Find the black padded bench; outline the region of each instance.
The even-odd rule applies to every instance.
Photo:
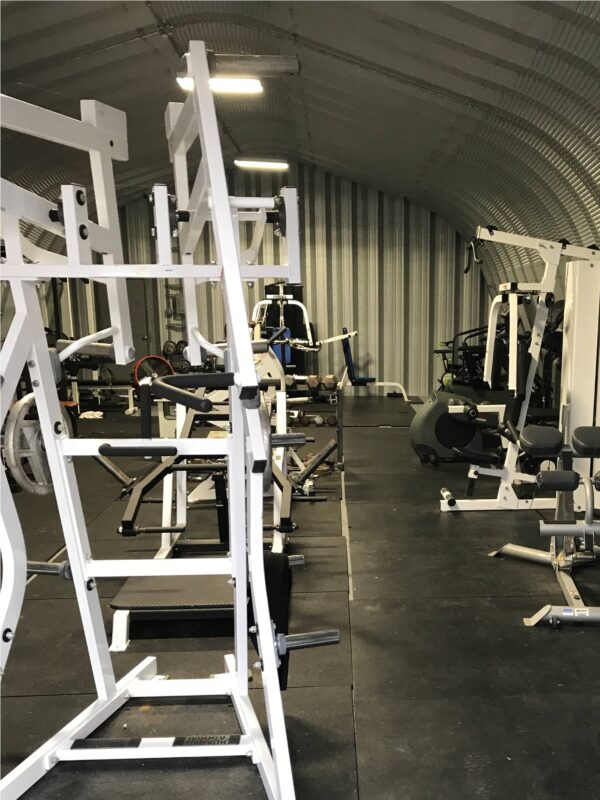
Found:
[[[524,428],[519,437],[520,445],[525,453],[534,457],[550,458],[555,457],[559,454],[563,446],[563,440],[562,433],[556,428],[548,426],[529,425]]]
[[[375,382],[376,378],[375,377],[359,376],[356,375],[354,362],[351,349],[349,337],[342,339],[342,346],[348,378],[352,386],[363,387]],[[343,326],[342,331],[343,335],[348,335],[348,329]]]
[[[600,457],[600,426],[582,426],[575,429],[572,439],[573,450],[580,455],[587,457],[596,458]]]
[[[524,428],[520,436],[520,444],[524,452],[531,456],[551,458],[556,457],[560,452],[563,446],[563,439],[562,434],[557,428],[546,426],[529,425]],[[580,426],[574,430],[572,437],[572,448],[577,455],[590,458],[600,458],[600,426]]]

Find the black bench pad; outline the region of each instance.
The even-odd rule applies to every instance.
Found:
[[[535,457],[554,457],[559,453],[563,445],[562,433],[556,428],[549,426],[543,426],[529,425],[523,429],[520,435],[520,444],[524,452]]]
[[[583,456],[595,458],[600,457],[600,427],[596,426],[582,426],[575,429],[572,439],[572,443],[574,451]]]

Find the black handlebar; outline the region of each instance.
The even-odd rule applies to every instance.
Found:
[[[150,445],[128,446],[112,446],[108,444],[103,444],[98,447],[98,452],[103,456],[109,457],[160,456],[176,456],[178,451],[176,447],[172,446]]]
[[[467,246],[468,254],[467,263],[464,269],[464,274],[467,274],[470,270],[473,264],[480,264],[484,261],[478,257],[477,247],[481,244],[481,241],[474,236],[470,241]]]
[[[197,396],[185,390],[202,388],[213,389],[226,389],[234,385],[234,374],[229,372],[201,373],[170,375],[159,378],[155,376],[150,382],[142,382],[139,387],[140,403],[140,414],[141,434],[142,438],[152,438],[152,427],[151,406],[153,397],[161,398],[181,405],[189,409],[203,413],[212,411],[213,405],[210,399]]]
[[[229,372],[216,372],[214,373],[194,373],[169,375],[159,378],[153,380],[152,385],[159,381],[176,387],[198,389],[198,388],[215,389],[226,389],[234,385],[234,374]]]
[[[267,341],[269,347],[278,339],[283,336],[286,330],[286,326],[282,326],[269,337]]]
[[[182,388],[178,388],[165,380],[161,378],[155,378],[149,386],[151,395],[182,405],[186,407],[203,413],[207,413],[211,411],[213,407],[212,403],[209,399],[198,397]],[[190,377],[188,376],[170,376],[173,377]],[[189,388],[197,388],[195,387],[189,386]]]

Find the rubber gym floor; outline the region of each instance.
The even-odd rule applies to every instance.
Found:
[[[489,558],[487,553],[508,541],[541,547],[535,512],[442,514],[438,510],[439,487],[448,485],[458,494],[464,489],[466,466],[422,467],[408,442],[411,409],[398,399],[356,398],[345,403],[345,504],[339,472],[319,479],[319,490],[327,494],[327,503],[295,505],[292,552],[306,555],[306,568],[294,572],[291,631],[339,627],[341,645],[291,654],[290,686],[283,697],[298,800],[467,800],[589,800],[600,797],[600,692],[598,688],[599,641],[597,628],[524,628],[521,618],[562,597],[551,571],[543,566]],[[5,772],[93,700],[93,684],[71,584],[57,578],[40,576],[31,580],[3,686],[1,739]],[[26,795],[33,800],[194,797],[221,800],[264,797],[257,771],[247,761],[60,763]],[[148,654],[158,654],[159,672],[175,677],[202,677],[222,669],[222,654],[231,647],[227,630],[203,639],[200,628],[189,625],[138,631],[126,653],[113,656],[118,678]],[[229,706],[221,704],[155,705],[130,704],[93,735],[116,737],[237,732]],[[157,548],[156,536],[122,539],[115,530],[123,508],[115,482],[91,460],[82,460],[77,471],[95,556],[151,557]],[[17,499],[31,560],[49,559],[61,549],[62,540],[53,497],[33,498],[19,493]],[[131,430],[132,421],[121,415],[81,426],[81,435],[121,435]],[[579,574],[578,582],[588,602],[600,602],[600,577],[594,569]],[[100,593],[110,634],[110,602],[121,582],[100,581]],[[193,530],[214,531],[214,513],[191,512]],[[145,467],[143,462],[127,461],[121,465],[133,474]],[[144,506],[144,519],[156,519],[157,506]],[[331,431],[310,428],[318,438],[313,450]],[[257,708],[262,708],[262,692],[252,689]]]

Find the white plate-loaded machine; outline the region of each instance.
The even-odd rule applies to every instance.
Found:
[[[111,160],[128,158],[125,114],[95,101],[81,102],[81,121],[3,96],[2,124],[10,129],[89,152],[98,221],[88,219],[86,191],[82,186],[62,186],[58,205],[3,180],[2,219],[7,258],[2,277],[9,281],[16,310],[1,352],[2,422],[6,419],[22,369],[29,371],[98,698],[0,781],[2,800],[17,798],[60,761],[226,757],[249,757],[257,767],[269,800],[293,800],[295,794],[278,675],[279,660],[290,648],[322,644],[319,633],[285,636],[273,628],[267,600],[263,554],[263,480],[271,458],[269,439],[260,415],[260,394],[241,282],[265,277],[299,282],[299,259],[296,193],[293,189],[282,190],[281,199],[229,197],[213,98],[209,87],[210,67],[204,42],[191,42],[186,61],[194,86],[185,103],[169,103],[166,116],[167,138],[175,172],[176,208],[171,207],[165,186],[154,187],[157,264],[124,265]],[[111,338],[116,363],[125,364],[134,358],[125,278],[184,279],[189,361],[200,364],[203,350],[215,353],[215,347],[200,334],[195,289],[197,281],[220,281],[226,313],[227,342],[217,353],[225,362],[221,380],[228,392],[231,430],[224,438],[103,439],[70,439],[65,430],[55,384],[54,357],[47,346],[36,283],[55,277],[86,278],[106,286],[111,326],[79,341],[77,347]],[[230,553],[214,557],[182,559],[94,559],[88,536],[72,460],[101,453],[226,458],[229,502]],[[234,591],[234,653],[225,656],[225,673],[202,679],[165,679],[157,673],[156,657],[147,657],[117,683],[114,675],[96,584],[97,579],[136,576],[200,576],[229,575]],[[230,736],[142,738],[130,742],[85,739],[131,698],[219,697],[231,698],[242,734]],[[2,495],[0,539],[3,577],[0,596],[1,668],[3,673],[19,619],[25,588],[27,564],[24,537],[4,469],[0,473]],[[287,262],[280,265],[254,265],[267,210],[283,205],[287,218]],[[249,696],[248,592],[251,599],[268,726],[267,737],[263,733]],[[65,237],[66,258],[38,250],[20,234],[21,219]],[[189,375],[178,385],[152,382],[151,391],[188,407],[201,400],[200,392],[187,392]],[[194,264],[194,249],[206,223],[211,223],[218,257],[216,264]],[[191,192],[188,183],[187,152],[199,136],[202,158]],[[254,222],[254,238],[249,251],[241,253],[238,222]],[[179,245],[181,265],[172,264],[171,248],[175,235]],[[102,264],[95,264],[93,254],[101,254]]]
[[[550,509],[556,506],[556,497],[520,498],[514,488],[516,484],[535,483],[536,476],[519,471],[519,435],[525,425],[535,376],[538,367],[543,336],[556,288],[559,269],[564,269],[565,309],[563,328],[563,364],[561,376],[560,426],[565,442],[569,442],[573,431],[579,426],[592,426],[600,411],[600,368],[597,345],[600,326],[600,252],[592,247],[574,246],[565,241],[552,241],[500,231],[490,226],[478,228],[473,241],[480,245],[506,246],[535,252],[543,263],[543,273],[539,282],[513,282],[501,284],[490,308],[484,378],[490,384],[493,369],[494,341],[500,306],[507,301],[509,306],[509,365],[508,388],[516,397],[518,390],[517,365],[517,345],[519,314],[519,298],[527,297],[536,305],[529,348],[530,358],[524,393],[512,438],[507,440],[504,461],[500,467],[485,467],[471,463],[468,475],[473,482],[482,475],[495,478],[500,482],[494,498],[456,498],[446,489],[442,489],[441,511],[476,511]],[[586,505],[583,486],[576,494],[575,511],[583,511]],[[480,405],[478,412],[498,412],[502,418],[505,406]],[[464,413],[464,405],[449,406],[450,413]]]

